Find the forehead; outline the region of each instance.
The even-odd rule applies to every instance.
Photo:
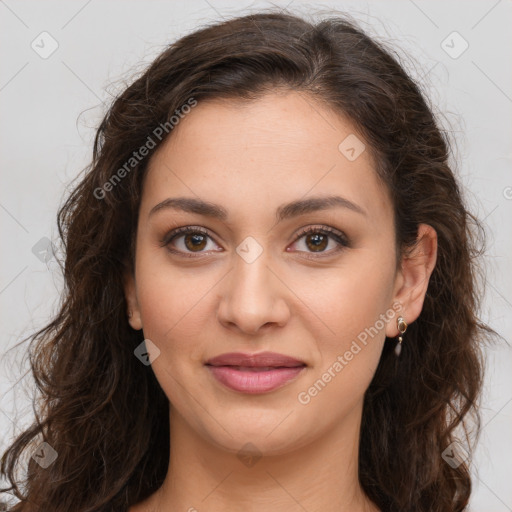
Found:
[[[226,205],[228,211],[244,216],[248,205],[252,206],[252,216],[259,205],[276,210],[280,204],[303,197],[338,194],[359,205],[375,217],[390,215],[392,211],[388,191],[378,178],[367,146],[350,121],[304,93],[293,92],[281,93],[276,92],[251,101],[239,100],[213,100],[201,101],[187,114],[182,117],[169,136],[151,159],[144,185],[142,210],[146,210],[169,197],[186,195]]]

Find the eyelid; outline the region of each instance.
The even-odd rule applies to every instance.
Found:
[[[214,237],[212,236],[210,231],[206,229],[199,226],[189,225],[184,226],[169,230],[162,238],[160,242],[161,247],[165,247],[167,245],[176,238],[181,235],[192,233],[201,233],[215,241]]]
[[[334,238],[338,238],[340,243],[342,243],[348,246],[350,245],[350,241],[348,237],[341,231],[335,228],[328,226],[316,225],[312,225],[301,229],[295,236],[294,243],[307,234],[320,232],[328,235]]]

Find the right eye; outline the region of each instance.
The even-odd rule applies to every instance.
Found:
[[[205,252],[204,250],[208,243],[208,239],[213,240],[207,231],[203,228],[191,226],[187,226],[178,228],[165,235],[161,245],[167,247],[170,252],[187,257],[195,257],[193,253],[201,254]],[[213,249],[216,253],[220,251]]]

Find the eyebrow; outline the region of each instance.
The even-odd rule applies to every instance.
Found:
[[[279,206],[276,212],[276,217],[278,222],[305,214],[337,207],[342,207],[367,216],[366,211],[361,207],[345,198],[338,196],[319,196],[298,200]],[[161,210],[168,209],[180,210],[185,212],[197,214],[223,221],[228,220],[228,213],[226,209],[220,205],[194,198],[185,197],[167,198],[150,209],[148,216],[150,216]]]

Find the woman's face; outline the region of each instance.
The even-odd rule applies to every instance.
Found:
[[[255,102],[201,102],[184,117],[151,160],[144,185],[136,243],[135,279],[128,278],[126,287],[133,328],[142,328],[153,360],[152,368],[171,405],[171,412],[201,438],[234,453],[248,442],[264,453],[280,454],[314,441],[336,429],[358,429],[363,398],[376,369],[386,336],[396,336],[397,293],[404,279],[396,269],[393,212],[387,191],[377,179],[369,153],[351,124],[302,93],[272,93]],[[294,358],[301,366],[279,368],[281,361],[260,360],[267,369],[247,369],[255,360],[232,366],[223,361],[215,369],[206,362],[225,353],[257,354],[268,351]],[[190,232],[174,234],[176,229],[190,227]]]

